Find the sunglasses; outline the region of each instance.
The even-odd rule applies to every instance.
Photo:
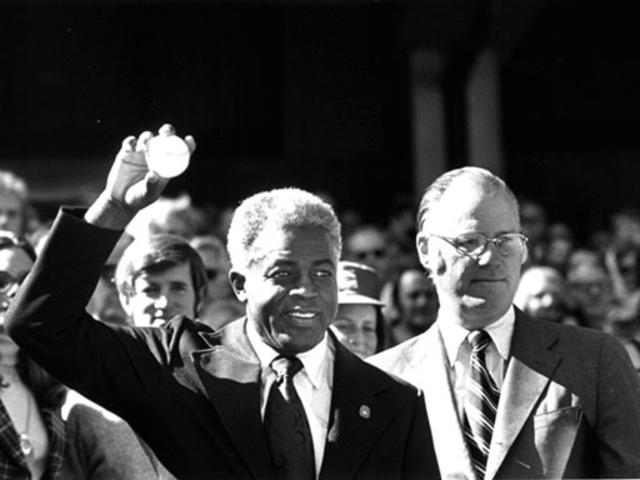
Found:
[[[354,256],[357,260],[362,261],[368,258],[374,258],[379,259],[383,258],[386,254],[386,250],[381,248],[377,249],[373,249],[364,251],[358,251],[354,252]]]
[[[213,281],[217,278],[219,274],[218,270],[214,269],[211,269],[207,268],[206,270],[206,274],[207,278],[209,281]]]

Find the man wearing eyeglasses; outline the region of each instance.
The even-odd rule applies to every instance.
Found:
[[[424,390],[430,424],[442,477],[486,479],[502,478],[623,477],[640,477],[640,380],[622,346],[613,337],[597,331],[533,320],[512,305],[522,266],[527,257],[526,237],[522,233],[515,196],[503,181],[483,168],[466,167],[445,173],[425,190],[418,213],[417,249],[421,262],[433,280],[439,297],[440,307],[436,323],[422,335],[371,358],[372,363],[413,383]]]

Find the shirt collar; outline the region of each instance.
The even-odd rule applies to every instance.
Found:
[[[329,357],[327,335],[326,331],[320,342],[310,350],[297,354],[297,358],[302,362],[304,368],[304,372],[314,388],[318,388],[318,386],[322,380],[322,374],[324,370],[325,363]],[[251,320],[247,320],[247,335],[251,345],[258,357],[262,370],[269,369],[271,362],[280,354],[264,342]]]
[[[510,353],[510,348],[515,322],[515,311],[512,305],[508,310],[501,318],[484,328],[484,329],[490,336],[499,354],[503,360],[508,360]],[[442,314],[438,319],[438,325],[444,344],[449,363],[452,367],[455,362],[462,344],[470,332],[460,325],[446,314]]]

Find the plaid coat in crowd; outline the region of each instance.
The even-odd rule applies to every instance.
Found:
[[[31,480],[31,474],[27,465],[26,459],[20,448],[19,441],[19,436],[3,403],[0,400],[0,480]],[[59,413],[49,409],[41,409],[40,412],[48,434],[49,446],[49,452],[46,470],[41,480],[52,480],[59,477],[63,461],[65,442],[65,429],[63,421]]]

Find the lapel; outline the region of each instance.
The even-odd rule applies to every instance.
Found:
[[[0,401],[0,425],[6,426],[0,431],[0,449],[4,451],[11,460],[28,472],[28,468],[26,460],[19,447],[19,440],[17,432],[14,427],[13,423],[2,401]]]
[[[252,472],[256,478],[275,477],[275,472],[271,460],[263,428],[260,411],[260,376],[261,372],[259,361],[246,336],[246,319],[233,322],[218,332],[201,334],[205,341],[217,343],[211,348],[191,352],[195,367],[207,394],[234,445],[244,462]]]
[[[461,475],[465,478],[474,479],[476,475],[467,446],[457,409],[455,394],[449,380],[448,367],[448,359],[437,323],[424,333],[418,353],[422,358],[417,358],[411,362],[417,370],[417,365],[423,365],[426,370],[418,372],[422,378],[422,389],[424,393],[428,416],[440,469],[443,477],[457,477]]]
[[[329,422],[324,457],[320,474],[320,479],[352,478],[365,459],[372,446],[381,436],[392,419],[392,414],[377,400],[377,395],[390,387],[390,381],[386,376],[378,375],[372,367],[364,366],[362,361],[340,344],[330,331],[331,340],[335,348],[334,378]],[[361,413],[364,406],[369,408],[370,415],[367,419]]]
[[[49,448],[47,464],[47,468],[43,479],[52,479],[57,477],[62,467],[66,441],[65,430],[65,426],[59,411],[55,411],[50,409],[42,409],[40,412],[49,437]]]
[[[503,385],[490,449],[485,478],[489,479],[494,477],[525,423],[530,416],[535,405],[547,386],[554,371],[560,361],[560,356],[550,349],[558,337],[536,321],[529,319],[517,309],[509,363]]]

